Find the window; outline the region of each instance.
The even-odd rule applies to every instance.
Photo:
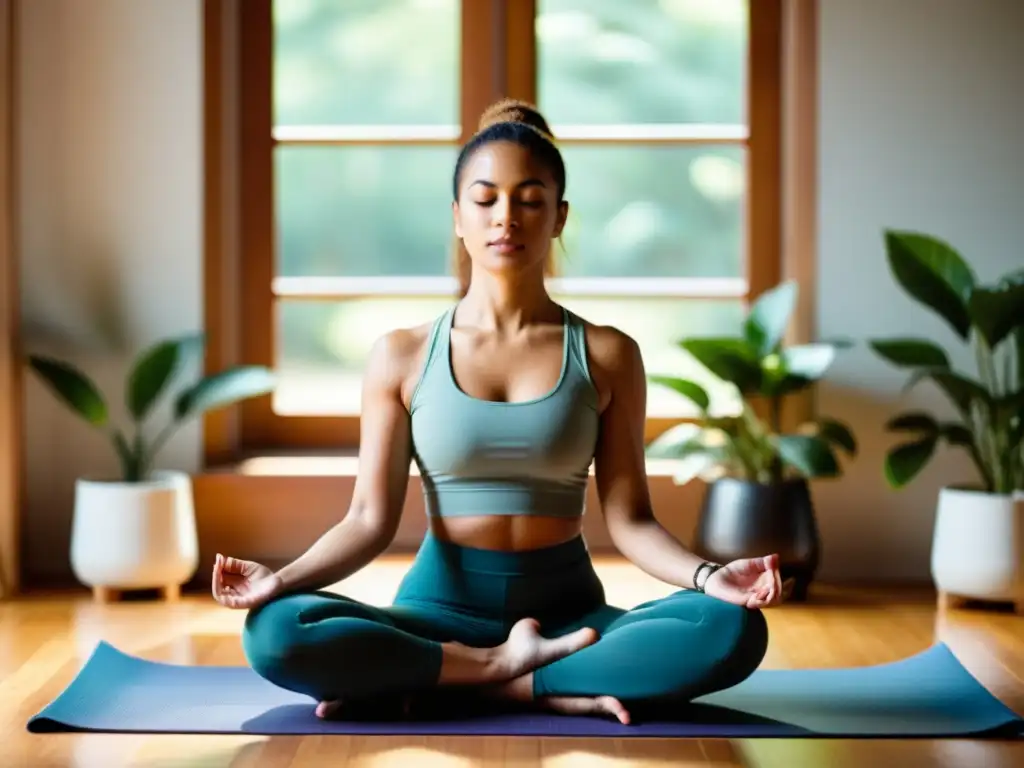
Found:
[[[246,447],[352,447],[357,443],[362,369],[373,340],[392,328],[430,321],[454,301],[450,183],[458,148],[473,132],[484,107],[509,95],[536,103],[548,119],[566,159],[571,212],[552,295],[589,320],[617,325],[640,341],[649,373],[679,373],[708,383],[720,407],[730,408],[729,395],[673,344],[682,335],[738,332],[744,303],[778,279],[779,0],[345,0],[247,0],[239,5],[239,336],[241,360],[275,366],[282,380],[276,395],[244,405],[241,425]],[[685,401],[654,386],[648,399],[652,431],[688,415]]]

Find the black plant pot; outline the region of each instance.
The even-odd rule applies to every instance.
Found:
[[[778,552],[782,580],[793,579],[792,589],[787,599],[791,601],[804,601],[818,565],[820,556],[820,542],[813,502],[805,479],[788,479],[777,484],[761,484],[734,478],[722,478],[711,483],[705,495],[695,536],[694,551],[702,557],[722,563],[737,559],[762,556]]]

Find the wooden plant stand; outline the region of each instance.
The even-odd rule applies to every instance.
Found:
[[[987,601],[977,598],[959,595],[944,591],[938,591],[938,605],[939,609],[945,611],[963,608],[984,603],[988,603],[993,604],[997,602],[1003,605],[1012,601]],[[1013,604],[1014,611],[1016,614],[1024,616],[1024,598],[1018,598]]]
[[[110,587],[93,587],[93,598],[95,602],[105,604],[121,601],[126,592],[137,591],[135,590],[121,589]],[[180,598],[181,590],[180,585],[167,585],[159,588],[159,599],[168,602],[177,602]]]

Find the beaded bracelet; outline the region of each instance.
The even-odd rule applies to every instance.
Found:
[[[704,587],[712,574],[724,566],[708,561],[704,561],[699,565],[694,574],[693,579],[695,590],[702,593],[705,591]],[[705,568],[709,570],[702,585],[699,581],[700,573]]]

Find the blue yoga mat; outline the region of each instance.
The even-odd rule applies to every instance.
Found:
[[[846,669],[760,670],[736,686],[675,707],[664,707],[627,726],[608,718],[571,716],[534,712],[489,710],[475,704],[447,710],[443,707],[409,718],[322,721],[315,717],[313,700],[275,687],[244,666],[190,666],[156,662],[129,655],[101,641],[67,689],[27,723],[30,732],[96,731],[100,732],[293,734],[578,736],[583,737],[695,737],[718,738],[773,737],[953,737],[1024,738],[1024,720],[993,696],[963,667],[945,643],[894,663]]]

